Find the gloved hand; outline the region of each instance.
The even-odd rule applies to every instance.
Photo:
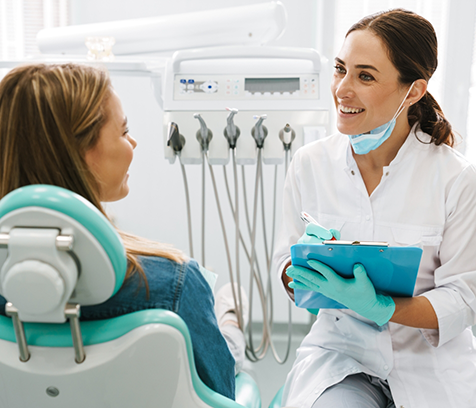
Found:
[[[301,244],[308,244],[321,243],[326,240],[330,240],[334,238],[339,241],[340,237],[340,231],[333,229],[328,230],[318,225],[310,223],[306,227],[305,233],[301,236],[297,242]]]
[[[321,243],[326,240],[331,240],[334,238],[339,241],[341,235],[339,230],[332,229],[328,230],[323,227],[313,223],[309,223],[306,227],[306,231],[300,238],[297,243],[306,244],[317,244]],[[317,315],[320,309],[306,309],[312,314]]]
[[[287,268],[286,274],[300,282],[290,282],[289,287],[296,289],[312,290],[319,293],[340,303],[361,315],[375,322],[380,326],[388,322],[392,316],[395,310],[395,304],[392,297],[376,293],[373,285],[368,277],[364,267],[360,264],[355,264],[353,270],[354,278],[346,279],[335,273],[335,271],[326,265],[316,260],[309,260],[308,265],[319,273],[310,270],[299,266],[291,266]]]

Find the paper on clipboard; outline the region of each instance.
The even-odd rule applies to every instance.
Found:
[[[355,263],[361,263],[365,268],[370,279],[374,285],[377,292],[399,297],[412,297],[423,249],[416,247],[389,247],[387,243],[381,242],[333,241],[326,241],[321,244],[296,244],[291,247],[292,264],[308,268],[307,260],[314,259],[320,261],[335,270],[341,276],[348,278],[353,277],[353,267]],[[309,309],[324,308],[347,308],[341,304],[319,293],[300,289],[295,289],[295,300],[296,306]]]

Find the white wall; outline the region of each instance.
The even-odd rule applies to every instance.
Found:
[[[188,253],[188,242],[185,198],[181,172],[177,161],[173,166],[164,159],[162,126],[163,114],[154,98],[147,78],[133,77],[113,77],[113,84],[121,99],[129,122],[131,135],[137,139],[138,145],[130,172],[130,195],[120,202],[108,204],[108,210],[115,218],[120,228],[158,241],[170,243]],[[252,0],[206,0],[198,2],[189,0],[160,1],[154,0],[118,1],[72,0],[71,24],[80,24],[163,15],[260,3]],[[302,47],[315,47],[316,41],[315,36],[316,0],[282,0],[288,12],[288,27],[282,36],[271,45]],[[207,168],[206,195],[206,259],[205,266],[219,274],[217,288],[229,280],[228,267],[218,215],[209,174]],[[187,165],[186,169],[188,174],[191,199],[195,258],[201,262],[200,240],[201,226],[201,165]],[[235,267],[234,244],[234,231],[231,214],[224,190],[222,166],[215,166],[215,171],[228,230],[228,239],[232,248],[233,267]],[[275,321],[286,322],[288,302],[273,273],[272,277],[275,305]],[[265,166],[265,179],[268,235],[272,230],[272,190],[274,166]],[[255,175],[255,166],[250,166],[246,168],[248,198],[251,212]],[[259,231],[258,254],[264,280],[267,282],[262,235]],[[249,267],[243,255],[240,260],[243,286],[249,288]],[[280,165],[278,184],[278,215],[280,215],[281,190],[284,179],[284,168]],[[253,299],[254,319],[261,320],[260,304],[255,288]],[[308,312],[294,308],[295,321],[307,322],[309,318]],[[228,180],[233,181],[232,167],[228,165]],[[244,235],[248,237],[244,224],[244,216],[241,217]],[[240,204],[243,209],[243,200]]]
[[[178,164],[171,165],[163,159],[162,137],[162,113],[154,99],[147,78],[114,78],[114,84],[121,97],[129,119],[131,132],[139,143],[131,170],[131,192],[129,198],[109,206],[122,228],[141,235],[164,242],[169,242],[188,252],[187,227],[182,179]],[[439,1],[440,6],[448,8],[447,18],[427,15],[438,29],[441,59],[438,71],[444,75],[442,97],[438,98],[458,132],[466,137],[464,118],[468,100],[467,89],[472,46],[475,4],[472,0],[457,2]],[[337,51],[333,35],[343,25],[348,26],[341,17],[335,20],[343,10],[335,8],[334,0],[281,0],[288,12],[288,25],[284,35],[269,45],[316,48],[331,60]],[[252,4],[264,2],[252,0],[173,0],[71,0],[72,9],[71,22],[77,24],[163,15]],[[226,259],[210,180],[207,173],[207,236],[207,248],[206,266],[220,274],[218,285],[228,280]],[[200,191],[201,187],[200,168],[196,166],[187,166],[193,206],[195,257],[201,260],[199,243],[200,227]],[[275,313],[278,321],[285,321],[286,312],[286,301],[274,280],[278,306]],[[272,168],[267,167],[265,173],[268,213],[271,213],[271,201]],[[434,10],[425,3],[409,1],[403,5],[422,14]],[[381,3],[365,1],[357,4],[381,8],[400,6],[391,1]],[[253,167],[247,168],[249,199],[252,198]],[[229,241],[234,241],[230,213],[227,209],[226,215],[229,231]],[[222,191],[222,169],[216,168],[217,177]],[[458,28],[458,23],[467,11],[466,23]],[[278,187],[284,182],[281,169]],[[355,20],[370,12],[366,8]],[[346,14],[355,14],[358,10],[346,10]],[[301,313],[298,319],[308,319],[307,315]],[[463,26],[466,31],[463,36],[460,30]],[[318,38],[318,26],[323,34]],[[223,197],[222,205],[228,209]],[[229,170],[229,180],[233,176]],[[268,219],[268,230],[271,223]]]

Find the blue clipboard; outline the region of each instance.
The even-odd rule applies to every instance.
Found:
[[[390,247],[385,243],[364,243],[344,241],[326,241],[321,244],[296,244],[291,247],[291,254],[292,264],[308,268],[307,261],[312,259],[320,261],[333,269],[340,275],[347,278],[353,277],[353,267],[355,263],[361,263],[364,267],[377,292],[399,297],[412,297],[423,249],[416,247]],[[345,306],[317,292],[299,289],[295,289],[295,306],[309,309],[332,308],[346,308]]]

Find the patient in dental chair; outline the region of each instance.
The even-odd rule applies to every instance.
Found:
[[[32,184],[51,184],[71,190],[89,201],[107,216],[101,203],[120,200],[128,194],[128,171],[137,142],[130,136],[121,103],[112,86],[106,70],[77,64],[49,65],[37,64],[18,67],[10,71],[0,83],[0,198],[20,187]],[[234,400],[235,374],[243,364],[245,344],[243,333],[238,326],[231,285],[226,285],[217,293],[215,311],[213,291],[196,261],[189,259],[181,252],[171,246],[151,241],[119,230],[127,254],[128,268],[123,286],[112,298],[100,305],[82,307],[81,320],[105,319],[145,309],[160,308],[175,312],[184,320],[190,331],[197,371],[203,382],[213,390]],[[0,296],[0,313],[4,314],[5,299]],[[243,307],[246,318],[246,296],[242,290]]]

